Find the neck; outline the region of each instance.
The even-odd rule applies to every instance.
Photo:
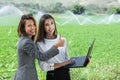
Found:
[[[33,37],[31,36],[27,36],[31,39]]]
[[[55,39],[55,35],[46,35],[46,38],[49,39]]]

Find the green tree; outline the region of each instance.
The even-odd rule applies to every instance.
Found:
[[[48,5],[46,8],[46,11],[52,13],[63,13],[65,10],[65,8],[62,3],[58,2],[58,3]]]
[[[115,7],[110,10],[112,14],[120,14],[120,7]]]
[[[58,13],[63,13],[65,10],[65,8],[62,3],[59,2],[55,4],[54,11]]]
[[[83,6],[79,5],[74,5],[71,9],[71,11],[75,14],[83,14],[85,12],[85,8]]]

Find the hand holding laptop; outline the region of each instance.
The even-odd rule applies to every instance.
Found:
[[[92,50],[95,40],[95,38],[92,43],[88,49],[88,51],[86,56],[73,57],[70,59],[75,61],[75,64],[71,64],[64,66],[67,68],[75,68],[86,67],[90,62],[91,54]]]
[[[71,60],[67,60],[62,63],[64,67],[65,66],[68,65],[72,65],[76,62],[74,60],[70,59]]]
[[[90,57],[87,57],[87,59],[85,67],[90,64]]]

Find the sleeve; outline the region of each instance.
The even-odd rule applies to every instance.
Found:
[[[69,55],[68,48],[66,45],[65,50],[65,59],[69,59]]]
[[[65,58],[66,60],[69,59],[69,55],[67,43],[66,39],[64,37],[65,43]]]
[[[46,63],[48,62],[39,61],[39,64],[42,70],[47,72],[48,71],[54,70],[54,63]]]
[[[59,50],[53,46],[48,50],[44,52],[40,52],[38,48],[34,43],[32,40],[27,40],[24,45],[23,48],[23,49],[28,55],[36,58],[42,61],[45,61],[53,57],[59,53]]]

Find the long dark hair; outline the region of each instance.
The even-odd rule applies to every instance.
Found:
[[[51,15],[47,14],[45,14],[41,16],[39,23],[38,34],[37,32],[36,41],[34,42],[41,41],[45,43],[44,38],[46,37],[46,33],[44,29],[45,23],[46,20],[49,19],[53,19],[55,27],[55,30],[53,34],[56,35],[57,35],[57,33],[56,24],[54,19]]]
[[[26,19],[27,20],[33,20],[33,21],[35,25],[36,26],[36,22],[32,15],[30,14],[26,14],[22,15],[22,16],[17,29],[18,35],[20,38],[22,35],[26,35],[27,37],[27,34],[25,30]],[[32,40],[34,40],[34,37],[36,36],[32,36]],[[36,28],[37,28],[38,27],[36,27]]]

